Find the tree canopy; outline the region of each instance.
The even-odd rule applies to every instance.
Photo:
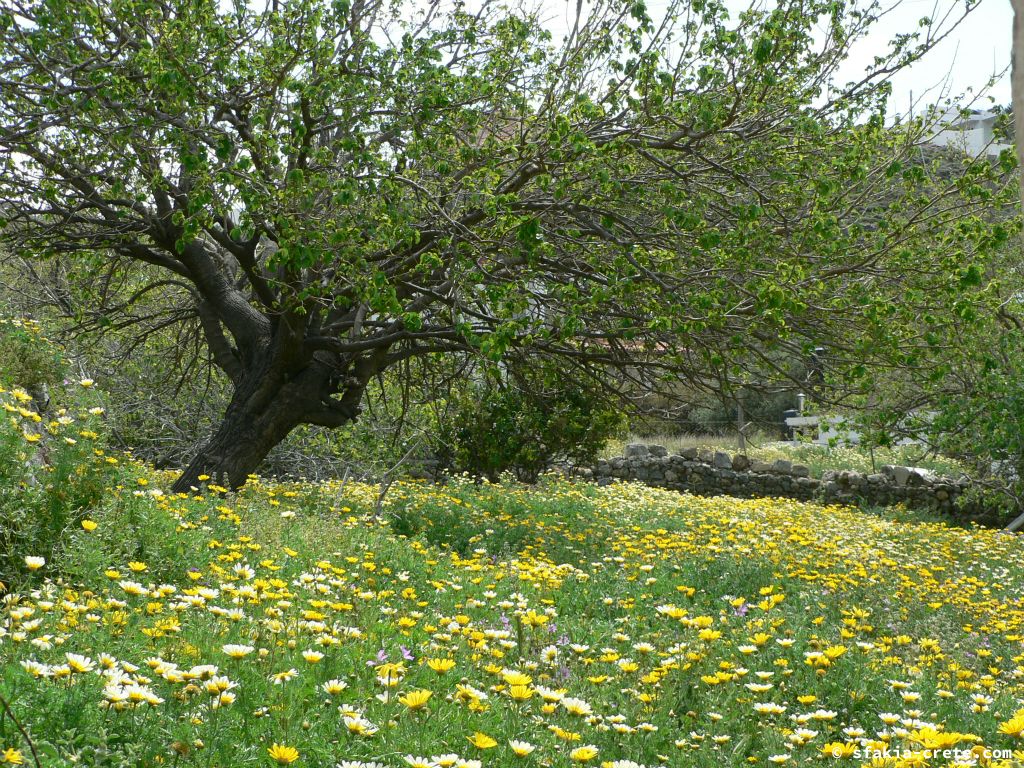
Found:
[[[579,3],[563,39],[553,39],[541,14],[501,3],[388,3],[381,0],[274,0],[268,4],[199,0],[15,0],[0,10],[0,232],[7,248],[32,258],[65,258],[84,274],[133,274],[119,307],[159,294],[167,322],[192,323],[234,392],[223,423],[179,479],[175,490],[186,490],[207,476],[238,487],[273,446],[299,424],[340,426],[356,418],[370,378],[410,358],[431,355],[542,355],[614,386],[720,388],[786,376],[781,360],[826,345],[831,372],[850,375],[855,388],[872,365],[904,364],[933,343],[949,312],[968,313],[985,256],[1004,236],[974,214],[995,195],[997,166],[966,161],[953,177],[934,174],[917,146],[928,128],[920,120],[886,127],[887,79],[947,35],[959,16],[900,35],[855,83],[835,81],[849,48],[872,27],[880,8],[819,0],[787,0],[731,18],[718,0],[673,1],[657,20],[637,0]]]

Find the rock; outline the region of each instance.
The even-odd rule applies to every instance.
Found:
[[[914,467],[909,467],[910,473],[908,480],[908,484],[916,486],[927,485],[932,485],[938,481],[938,476],[930,470],[924,468]]]
[[[624,456],[627,458],[643,458],[649,456],[649,450],[647,445],[640,443],[630,443],[625,446],[624,451]]]
[[[702,462],[708,464],[712,464],[714,459],[714,453],[709,449],[703,448],[705,449],[699,449],[697,455],[697,459]]]
[[[647,445],[650,456],[661,458],[668,456],[668,452],[666,447],[661,445],[653,444],[648,446]]]
[[[779,459],[771,464],[771,471],[781,474],[791,474],[792,470],[792,462],[784,459]]]
[[[810,476],[810,469],[806,465],[798,464],[794,464],[791,468],[791,474],[795,477],[802,478],[806,478]]]
[[[750,467],[751,463],[748,457],[744,454],[737,454],[732,457],[732,469],[736,471],[745,471]]]
[[[675,471],[671,470],[667,470],[664,474],[664,478],[665,482],[670,483],[674,483],[679,480],[679,476]]]
[[[597,480],[597,486],[609,486],[612,482],[612,478],[608,477],[602,477]]]
[[[912,473],[910,468],[901,466],[894,466],[890,468],[892,478],[895,484],[900,487],[905,487]]]
[[[948,490],[940,489],[935,492],[935,498],[940,501],[944,501],[948,500],[949,496]]]
[[[867,482],[874,485],[884,483],[886,479],[885,475],[877,473],[867,475]]]
[[[681,450],[678,455],[687,460],[693,460],[697,458],[698,454],[698,450],[694,447],[688,447]]]
[[[769,463],[755,460],[756,461],[751,462],[750,471],[758,473],[767,473],[772,471],[773,465]]]
[[[728,453],[721,451],[716,451],[713,456],[712,461],[713,466],[720,469],[731,469],[733,465],[732,458]]]

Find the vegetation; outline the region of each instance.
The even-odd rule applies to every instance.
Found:
[[[377,487],[360,483],[288,484],[253,481],[237,494],[186,495],[165,491],[173,477],[119,456],[97,497],[46,540],[22,540],[0,609],[0,694],[11,710],[0,722],[0,756],[8,764],[137,768],[141,766],[384,766],[643,765],[742,766],[752,763],[916,765],[945,748],[959,756],[945,765],[1015,766],[1024,737],[1023,564],[1018,536],[781,500],[702,499],[623,483],[601,488],[549,478],[533,487],[455,481],[445,487],[399,482],[376,519]],[[98,442],[93,438],[62,486],[74,495],[91,486]],[[15,408],[0,430],[30,452],[44,442],[27,437],[33,419]],[[45,439],[56,443],[80,427],[66,424]],[[886,751],[903,755],[895,762],[870,760]]]
[[[25,0],[0,11],[0,238],[13,255],[88,285],[94,301],[65,307],[83,326],[118,334],[127,350],[152,333],[176,328],[189,364],[216,365],[230,395],[224,415],[173,487],[185,491],[205,473],[235,488],[299,425],[342,428],[359,415],[371,380],[414,359],[496,359],[529,353],[560,360],[567,369],[632,393],[688,388],[728,396],[735,386],[779,386],[795,360],[824,345],[834,386],[865,392],[879,366],[912,365],[942,343],[952,312],[963,318],[985,295],[979,283],[997,240],[991,222],[975,215],[996,205],[1014,160],[965,162],[941,174],[913,148],[930,128],[923,119],[886,127],[888,78],[943,39],[972,4],[896,38],[856,83],[835,80],[847,53],[879,17],[877,6],[796,0],[730,17],[722,2],[668,3],[662,25],[634,0],[582,4],[565,40],[553,41],[539,15],[491,1],[472,15],[460,6],[313,1],[160,4],[151,0]],[[77,295],[57,292],[58,305]]]
[[[444,425],[437,443],[437,454],[450,471],[463,472],[497,481],[503,472],[512,472],[520,481],[533,482],[557,461],[579,467],[591,465],[607,440],[625,426],[625,418],[614,403],[609,403],[607,395],[587,380],[567,378],[559,367],[537,361],[520,361],[519,365],[509,368],[500,378],[490,378],[464,390]]]

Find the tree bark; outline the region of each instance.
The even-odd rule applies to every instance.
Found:
[[[186,493],[209,482],[234,490],[240,488],[255,471],[269,452],[301,423],[328,423],[324,420],[325,402],[330,401],[332,368],[321,362],[314,361],[292,376],[260,365],[240,380],[218,430],[196,455],[172,486],[171,491]],[[355,381],[350,383],[344,402],[330,408],[331,426],[340,426],[356,417],[364,383]]]

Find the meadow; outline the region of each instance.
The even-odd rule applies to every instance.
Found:
[[[168,494],[172,476],[103,449],[101,412],[84,385],[74,408],[40,424],[17,390],[0,394],[8,418],[0,429],[4,473],[0,507],[8,517],[0,623],[0,765],[85,766],[341,766],[345,768],[469,768],[475,766],[739,766],[743,765],[1012,766],[1024,764],[1024,538],[992,530],[958,528],[891,510],[881,514],[784,500],[700,498],[623,483],[600,487],[548,476],[537,486],[479,484],[460,478],[445,486],[400,481],[379,505],[379,487],[361,483],[272,483],[255,477],[237,494],[211,485],[193,494]]]

